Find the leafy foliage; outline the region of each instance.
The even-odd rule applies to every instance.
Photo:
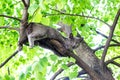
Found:
[[[78,15],[94,16],[94,17],[98,18],[111,25],[113,21],[115,15],[120,6],[120,0],[31,0],[31,4],[29,10],[29,22],[35,22],[42,23],[49,26],[56,28],[58,28],[57,27],[53,25],[60,21],[62,21],[67,24],[72,25],[72,31],[75,37],[77,34],[76,30],[79,32],[88,44],[90,47],[95,48],[104,44],[106,40],[106,39],[102,37],[98,37],[98,35],[96,32],[97,29],[107,35],[109,30],[107,26],[102,22],[99,20],[92,18],[85,17],[79,16]],[[60,68],[67,70],[60,75],[61,76],[70,76],[71,79],[74,79],[77,75],[78,70],[79,70],[77,66],[70,68],[72,70],[69,70],[67,66],[66,67],[67,62],[73,61],[73,59],[64,58],[60,58],[55,55],[50,51],[42,48],[36,47],[32,49],[30,49],[26,46],[24,46],[24,51],[21,52],[7,63],[4,67],[0,69],[0,80],[29,80],[27,79],[34,80],[46,80],[50,79],[53,74],[54,73]],[[5,59],[11,55],[17,47],[18,36],[19,36],[17,32],[13,30],[4,29],[0,29],[0,63],[2,63]],[[23,6],[21,0],[0,0],[0,14],[3,14],[16,17],[21,18]],[[18,21],[6,18],[0,17],[0,26],[5,26],[19,27],[19,23]],[[111,47],[113,48],[109,48],[108,54],[106,60],[110,59],[120,54],[120,50],[119,47],[115,48],[116,47]],[[118,41],[120,41],[120,32],[119,34],[120,28],[120,21],[119,19],[113,38]],[[115,76],[116,80],[120,80],[120,75],[119,73],[115,74],[117,71],[120,72],[120,70],[117,66],[109,65],[113,72],[114,77]],[[101,55],[101,50],[100,50],[96,52],[96,54],[100,59]],[[10,75],[8,75],[8,69],[7,71],[8,66],[10,70]],[[119,59],[115,60],[119,63],[120,61]],[[71,15],[69,14],[79,14],[77,15]],[[67,14],[63,14],[64,11]],[[58,10],[60,11],[55,11]]]

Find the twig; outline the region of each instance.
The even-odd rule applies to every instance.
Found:
[[[0,17],[4,17],[13,19],[18,21],[20,22],[22,21],[18,18],[10,16],[4,15],[0,15]]]
[[[49,16],[60,15],[64,15],[75,16],[84,17],[94,19],[98,20],[105,24],[109,27],[110,27],[112,26],[102,20],[98,18],[92,16],[88,16],[77,14],[71,14],[59,11],[60,10],[52,9],[50,7],[50,9],[55,11],[59,13],[57,14],[48,14],[45,16]]]
[[[18,50],[16,50],[12,55],[7,58],[4,62],[0,64],[0,68],[1,68],[12,58],[20,51]]]
[[[50,80],[54,80],[58,75],[64,71],[64,69],[60,68],[52,77]],[[72,62],[71,62],[66,65],[69,67],[73,65],[75,64]]]
[[[108,39],[106,42],[104,50],[102,54],[101,62],[100,62],[102,67],[104,67],[104,62],[107,52],[109,45],[113,35],[114,31],[115,28],[119,18],[120,13],[120,9],[119,9],[116,15],[113,23],[111,27],[110,26],[110,31]]]
[[[19,31],[19,28],[15,28],[7,26],[1,26],[0,29],[7,29]]]
[[[104,37],[108,39],[108,36],[104,35],[104,34],[96,30],[97,33]],[[116,43],[120,44],[120,42],[117,41],[113,39],[110,40]]]
[[[32,17],[31,21],[32,23],[33,18],[36,14],[36,13],[39,9],[39,8],[38,6],[34,12],[31,17]]]
[[[10,70],[8,66],[8,75],[10,75]]]
[[[94,50],[95,53],[96,51],[101,49],[105,47],[106,46],[101,46],[99,47],[95,49]],[[116,46],[116,47],[120,46],[120,44],[110,44],[109,47],[111,47]]]
[[[119,67],[120,67],[120,64],[114,61],[110,63],[112,63],[113,64]]]
[[[108,65],[108,64],[113,62],[114,60],[120,58],[120,56],[117,56],[113,58],[107,61],[106,60],[106,65]]]

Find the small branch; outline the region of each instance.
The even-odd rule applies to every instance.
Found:
[[[1,26],[0,29],[7,29],[19,31],[19,28],[15,28],[7,26]]]
[[[110,27],[112,26],[102,20],[98,18],[96,18],[92,16],[88,16],[77,14],[71,14],[59,11],[60,10],[52,9],[50,7],[50,9],[55,11],[59,13],[60,14],[48,14],[44,16],[51,16],[58,15],[62,15],[75,16],[84,17],[94,19],[98,20],[103,23],[107,25],[109,27]]]
[[[20,22],[22,21],[18,18],[10,16],[4,15],[0,15],[0,17],[4,17],[13,19],[18,21]]]
[[[8,75],[10,75],[10,70],[8,66]]]
[[[22,1],[24,5],[24,6],[28,8],[30,4],[30,0],[22,0]]]
[[[60,68],[52,77],[50,80],[54,80],[58,75],[64,71],[64,69]],[[66,65],[69,67],[70,67],[75,64],[72,62],[71,62]]]
[[[32,19],[30,21],[31,23],[33,18],[36,14],[36,13],[39,9],[39,7],[37,7],[31,17]]]
[[[16,50],[12,55],[7,58],[4,62],[0,64],[0,68],[1,68],[12,58],[20,51],[18,50]]]
[[[110,63],[112,63],[113,64],[119,67],[120,67],[120,64],[114,61]]]
[[[51,10],[55,11],[59,13],[64,14],[64,12],[62,12],[56,9],[48,8]]]
[[[95,52],[105,47],[106,46],[101,46],[95,49],[94,48],[94,52]],[[110,44],[109,47],[115,47],[116,45],[116,47],[120,46],[120,44]]]
[[[108,39],[106,42],[104,50],[102,54],[101,62],[101,66],[104,67],[104,62],[107,52],[109,45],[113,35],[114,31],[115,28],[119,18],[120,13],[120,9],[119,9],[116,15],[113,23],[111,27],[110,26],[110,31]]]
[[[120,67],[120,64],[114,61],[109,61],[111,62],[106,62],[106,65],[110,64],[110,63],[115,65],[119,67]]]
[[[106,38],[107,40],[108,38],[108,36],[107,36],[102,33],[98,31],[95,32]],[[120,42],[117,41],[113,39],[110,40],[116,43],[120,44]]]
[[[117,56],[113,58],[107,61],[106,60],[106,65],[108,65],[108,64],[113,62],[114,60],[120,58],[120,56]]]

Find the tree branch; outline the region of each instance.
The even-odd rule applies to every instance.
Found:
[[[98,20],[103,23],[107,25],[109,27],[110,27],[112,26],[102,20],[98,18],[92,16],[88,16],[77,14],[71,14],[59,11],[60,10],[52,9],[50,7],[50,9],[55,11],[59,13],[57,14],[47,14],[44,16],[51,16],[58,15],[62,15],[75,16],[84,17],[93,19]]]
[[[64,71],[64,69],[60,68],[52,77],[50,80],[54,80],[58,75]],[[69,67],[70,67],[75,64],[72,62],[70,62],[66,65]]]
[[[108,39],[106,42],[104,50],[102,54],[101,62],[100,62],[102,67],[104,67],[104,62],[107,52],[109,45],[113,35],[114,31],[115,28],[119,18],[120,13],[120,9],[119,9],[116,15],[113,23],[111,27],[110,26],[110,31]]]
[[[120,44],[111,44],[107,47],[111,47],[116,46],[116,47],[120,46]],[[96,51],[101,49],[105,47],[106,46],[101,46],[99,47],[95,49],[94,50],[95,53]]]
[[[114,61],[110,63],[112,63],[113,64],[119,67],[120,67],[120,64]]]
[[[18,18],[10,16],[4,15],[0,15],[0,17],[4,17],[13,19],[18,21],[20,22],[22,21]]]
[[[76,60],[76,64],[80,67],[84,69],[91,77],[93,80],[97,80],[95,79],[100,80],[104,80],[91,68],[80,58],[75,54],[73,52],[71,53],[67,53],[65,54],[75,59]]]
[[[7,29],[19,31],[19,28],[15,28],[8,26],[0,26],[0,29]]]
[[[100,32],[96,30],[96,34],[97,33],[106,38],[107,40],[108,38],[109,37]],[[116,43],[120,44],[120,42],[117,41],[113,39],[110,40]]]
[[[30,4],[30,0],[22,0],[22,1],[24,5],[24,6],[28,8]]]
[[[12,55],[7,58],[4,62],[0,64],[0,68],[1,68],[12,58],[20,51],[18,50],[16,50]]]
[[[28,14],[28,8],[30,4],[30,0],[22,0],[23,4],[24,4],[24,8],[23,13],[22,20],[21,20],[17,18],[12,17],[4,15],[1,15],[1,16],[9,18],[12,18],[17,20],[21,22],[20,33],[20,38],[24,36],[25,34],[24,30],[25,31],[26,24],[27,26]],[[20,45],[17,50],[9,57],[2,63],[0,65],[0,69],[2,67],[14,56],[21,50],[22,50],[22,47]]]
[[[20,24],[20,37],[18,42],[18,46],[20,50],[21,48],[22,50],[23,44],[20,43],[24,40],[23,39],[27,37],[25,30],[28,24],[28,18],[29,14],[28,13],[28,9],[30,4],[30,0],[22,0],[22,1],[24,5],[23,13],[22,16],[22,20]]]
[[[120,58],[120,56],[117,56],[105,62],[107,66],[110,62],[111,63],[116,59]]]

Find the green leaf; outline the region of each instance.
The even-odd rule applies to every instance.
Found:
[[[32,19],[33,22],[38,22],[39,23],[42,19],[42,14],[40,13],[41,9],[39,8],[38,8],[34,15]]]
[[[23,73],[21,73],[19,77],[19,80],[25,80],[26,78],[25,79],[25,74]]]
[[[50,55],[50,59],[53,61],[56,61],[58,57],[55,55]]]
[[[62,69],[68,69],[68,66],[66,64],[62,64]]]
[[[13,76],[9,75],[5,75],[4,79],[7,80],[15,80],[15,78]]]
[[[120,80],[120,75],[116,77],[118,78],[116,79]]]
[[[46,24],[44,25],[49,25],[50,23],[50,19],[48,17],[44,18],[46,17],[42,17],[41,23]]]
[[[70,73],[70,78],[76,78],[76,77],[78,74],[78,72],[74,71]]]

